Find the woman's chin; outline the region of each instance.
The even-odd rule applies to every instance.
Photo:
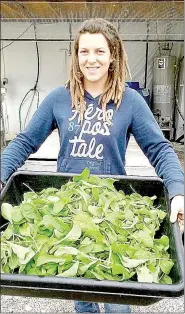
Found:
[[[93,76],[90,76],[86,77],[86,80],[90,82],[98,82],[101,78],[102,77]]]

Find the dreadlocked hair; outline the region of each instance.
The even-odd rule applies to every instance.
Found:
[[[99,18],[93,18],[84,22],[81,26],[74,42],[74,47],[72,55],[69,79],[66,84],[66,88],[69,88],[70,90],[72,101],[72,107],[79,111],[79,122],[83,121],[84,114],[86,107],[84,96],[83,75],[80,69],[78,59],[79,39],[81,35],[87,33],[94,34],[98,34],[100,33],[105,36],[106,40],[107,40],[111,55],[113,61],[111,63],[108,72],[108,78],[104,90],[99,99],[99,103],[102,107],[104,121],[108,119],[106,112],[106,107],[109,102],[113,101],[116,106],[117,110],[119,109],[122,99],[123,94],[125,90],[125,83],[127,76],[131,77],[129,68],[128,63],[127,55],[125,51],[124,47],[117,31],[113,24],[103,19]]]

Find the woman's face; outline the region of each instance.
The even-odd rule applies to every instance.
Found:
[[[105,85],[108,75],[108,71],[110,64],[112,61],[111,55],[107,40],[101,33],[95,34],[85,33],[80,36],[79,41],[78,57],[80,69],[84,76],[84,81],[85,85],[92,83],[97,83]]]

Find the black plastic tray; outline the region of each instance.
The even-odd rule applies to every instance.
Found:
[[[110,280],[99,281],[91,279],[79,278],[63,278],[55,276],[43,277],[26,275],[12,274],[1,274],[1,293],[4,295],[11,295],[35,297],[59,298],[63,299],[89,301],[111,303],[139,305],[148,305],[157,302],[163,298],[174,298],[183,295],[184,291],[184,277],[183,266],[184,260],[182,239],[177,223],[173,224],[169,223],[169,200],[168,195],[161,179],[153,177],[117,176],[108,176],[120,180],[114,184],[119,189],[123,189],[128,195],[133,192],[132,188],[142,195],[157,196],[157,201],[156,205],[161,204],[165,207],[168,213],[161,227],[161,234],[165,234],[169,236],[170,240],[170,253],[172,258],[176,260],[175,264],[170,274],[173,281],[172,285],[149,283],[130,282],[126,281],[124,282],[108,281]],[[42,172],[34,172],[20,171],[14,173],[10,178],[2,192],[1,198],[1,202],[8,202],[13,205],[17,205],[22,201],[23,193],[29,191],[25,184],[29,186],[36,192],[48,187],[54,187],[59,188],[64,184],[70,180],[73,174]],[[1,227],[7,222],[3,217],[1,223]]]

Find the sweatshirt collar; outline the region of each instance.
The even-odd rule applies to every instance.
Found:
[[[85,90],[84,94],[85,98],[86,98],[92,101],[97,101],[99,98],[101,94],[95,97],[93,97],[90,93]]]

